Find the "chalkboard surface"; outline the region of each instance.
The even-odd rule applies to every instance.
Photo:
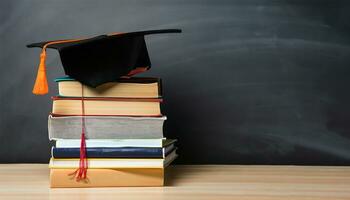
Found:
[[[348,1],[325,0],[315,1],[270,1],[266,0],[230,1],[220,0],[216,1],[182,0],[163,1],[111,0],[102,2],[93,0],[31,1],[7,0],[0,3],[0,151],[0,162],[47,162],[50,155],[50,146],[47,135],[47,116],[51,109],[51,96],[57,94],[57,87],[52,79],[64,75],[57,52],[49,49],[47,62],[50,85],[50,95],[38,97],[31,94],[33,84],[39,60],[39,50],[26,49],[25,44],[46,40],[92,36],[112,32],[167,28],[183,28],[183,34],[154,36],[146,37],[153,68],[143,76],[162,77],[164,85],[164,101],[162,108],[168,119],[165,125],[165,136],[178,139],[179,156],[177,163],[196,164],[299,164],[322,165],[350,165],[350,9]]]

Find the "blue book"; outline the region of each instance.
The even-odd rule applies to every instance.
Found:
[[[87,152],[87,157],[90,158],[164,158],[171,152],[175,149],[174,143],[162,148],[142,147],[111,147],[107,148],[103,147],[95,148],[86,148]],[[52,158],[80,158],[80,148],[60,148],[52,147]]]

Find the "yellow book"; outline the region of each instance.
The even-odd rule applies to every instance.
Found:
[[[76,181],[75,177],[70,174],[77,169],[72,168],[70,169],[50,169],[50,188],[71,187],[111,187],[134,186],[164,186],[164,168],[153,168],[153,169],[142,168],[134,169],[136,168],[122,169],[88,169],[87,174],[87,180]]]
[[[54,81],[58,82],[59,94],[60,96],[71,97],[81,97],[81,88],[84,87],[84,97],[111,97],[134,98],[157,98],[161,97],[161,80],[157,78],[148,78],[134,77],[122,79],[122,78],[116,81],[103,84],[95,88],[90,87],[83,85],[79,82],[67,77],[58,78]]]
[[[161,99],[156,99],[124,98],[84,98],[85,115],[105,115],[134,116],[161,116],[160,105]],[[52,115],[82,115],[82,99],[74,97],[53,97],[53,104]]]

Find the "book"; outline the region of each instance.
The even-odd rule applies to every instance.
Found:
[[[82,115],[82,99],[84,99],[85,115],[102,115],[109,116],[113,115],[122,116],[161,116],[160,105],[161,99],[133,98],[91,98],[59,97],[53,97],[53,104],[52,115]]]
[[[118,168],[164,168],[170,164],[177,156],[176,152],[175,150],[170,153],[164,158],[139,158],[135,159],[123,158],[88,158],[87,160],[89,169],[104,168],[109,168],[113,169]],[[49,168],[79,168],[79,158],[50,158]]]
[[[163,138],[163,125],[166,118],[165,116],[159,117],[138,117],[116,116],[85,116],[85,127],[87,131],[86,136],[90,139],[156,139]],[[60,116],[56,117],[49,114],[48,121],[48,131],[50,140],[65,139],[80,139],[81,135],[81,116]]]
[[[111,82],[103,84],[95,88],[90,87],[85,85],[84,86],[80,82],[68,77],[54,79],[58,84],[58,90],[60,96],[71,97],[81,97],[81,93],[82,87],[84,87],[84,96],[87,97],[115,97],[138,98],[157,98],[162,96],[161,83],[161,79],[157,78],[145,78],[137,77],[125,78],[121,78],[115,82]]]
[[[88,148],[110,147],[112,148],[123,147],[163,147],[175,142],[177,140],[173,139],[168,139],[162,138],[164,139],[87,139],[85,140],[87,149]],[[60,140],[56,140],[56,142],[55,146],[58,148],[80,148],[81,143],[81,139],[58,139]]]
[[[50,188],[76,187],[110,187],[133,186],[163,186],[164,182],[164,168],[145,168],[111,169],[89,169],[87,173],[87,181],[78,181],[70,174],[76,170],[75,168],[69,168],[67,169],[50,169]]]
[[[94,148],[86,148],[86,153],[88,158],[165,158],[175,148],[174,144],[171,144],[162,148],[129,147],[113,148],[104,147]],[[51,154],[53,158],[80,158],[80,148],[60,148],[52,147]]]

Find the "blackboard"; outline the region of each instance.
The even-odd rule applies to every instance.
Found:
[[[321,0],[317,1],[274,1],[270,0],[226,1],[173,0],[165,1],[110,0],[101,2],[92,0],[33,1],[6,0],[0,2],[0,66],[0,162],[47,162],[50,156],[50,144],[47,137],[47,116],[51,109],[51,96],[57,94],[57,87],[52,79],[62,76],[63,72],[57,52],[50,49],[47,64],[50,83],[50,95],[38,97],[31,94],[39,57],[39,50],[27,49],[25,45],[32,42],[99,35],[111,32],[166,28],[181,28],[184,33],[177,35],[148,36],[147,43],[153,66],[145,75],[163,78],[164,98],[163,113],[169,117],[165,125],[165,135],[170,138],[178,138],[179,156],[177,163],[192,164],[279,164],[350,165],[350,96],[349,92],[350,76],[350,9],[348,1]]]

